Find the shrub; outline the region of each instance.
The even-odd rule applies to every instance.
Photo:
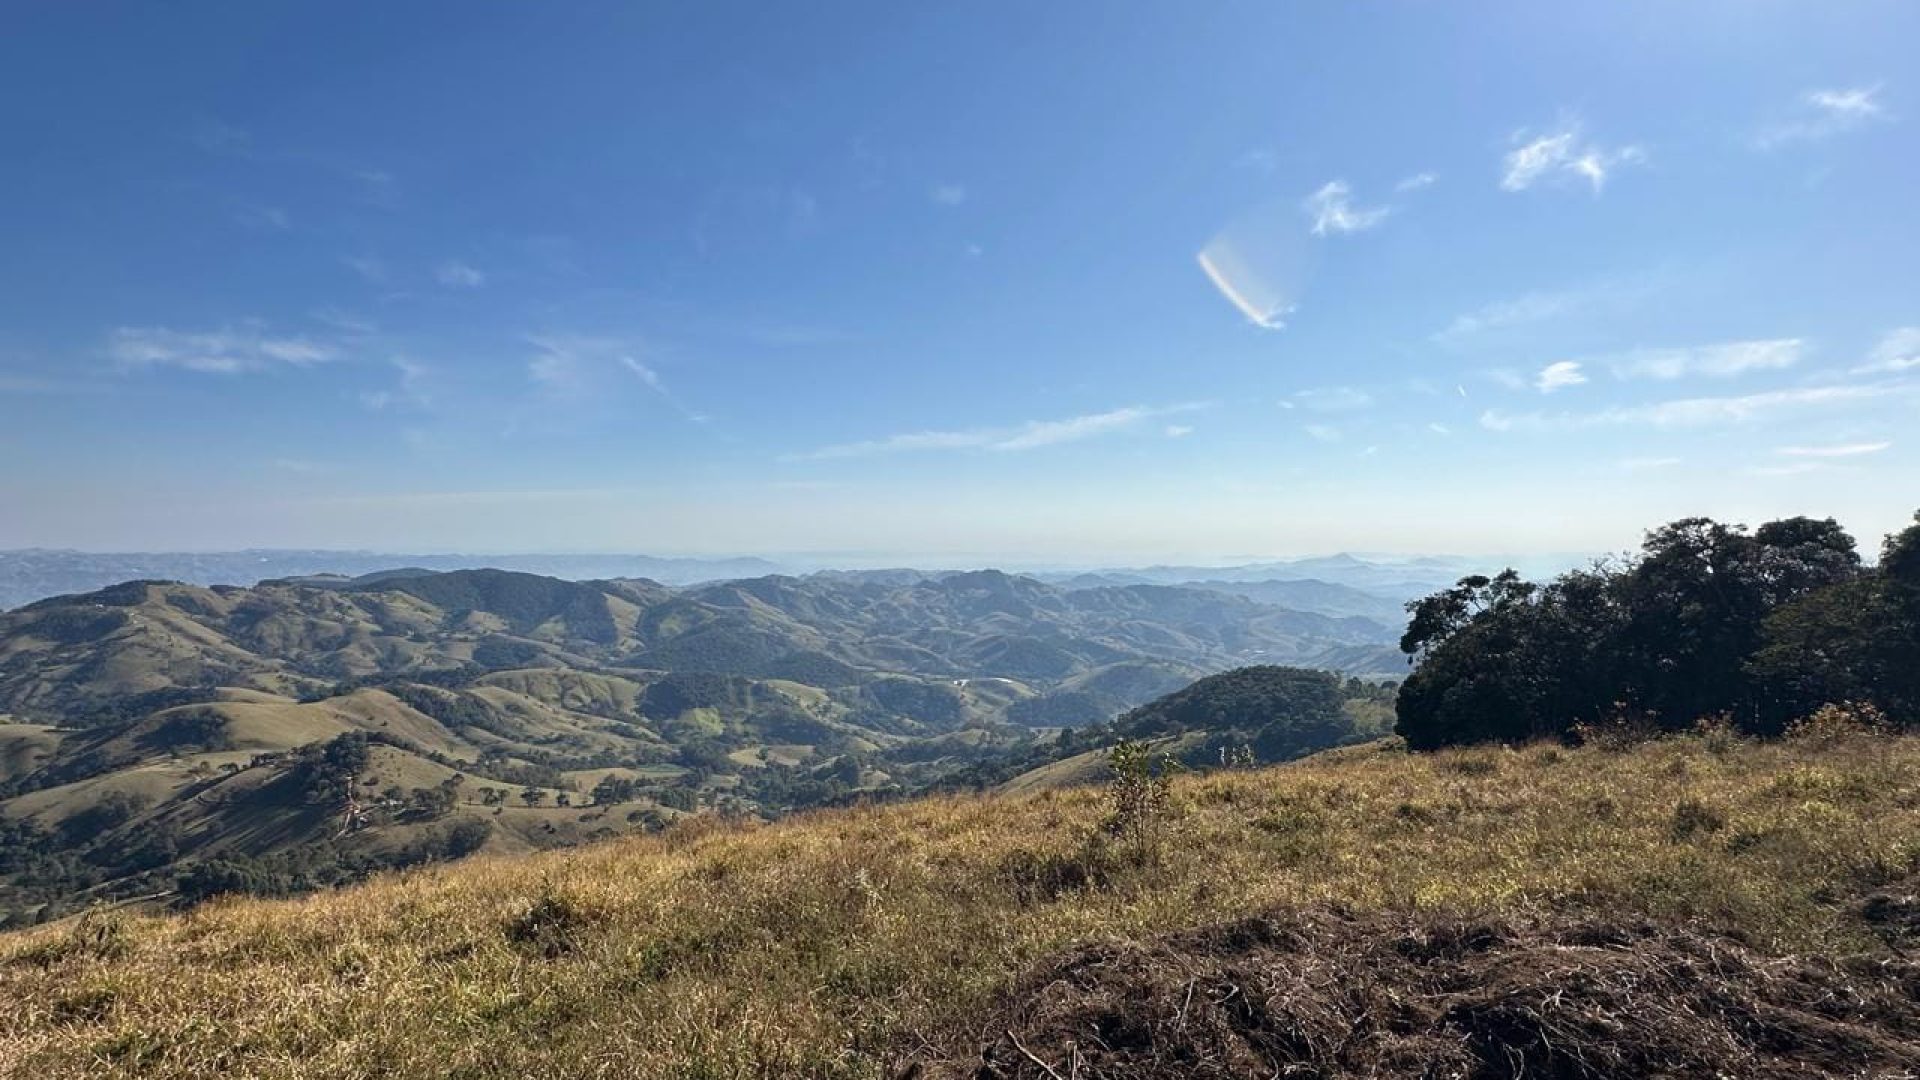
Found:
[[[1718,809],[1691,797],[1684,797],[1676,803],[1670,826],[1670,834],[1677,841],[1690,839],[1698,834],[1717,832],[1726,826],[1725,815]]]
[[[1145,743],[1123,740],[1110,751],[1109,764],[1113,774],[1109,787],[1110,811],[1102,826],[1104,832],[1125,842],[1142,861],[1152,863],[1159,861],[1167,824],[1175,812],[1171,788],[1172,776],[1183,768],[1169,755],[1153,755]]]
[[[1884,735],[1892,733],[1895,729],[1882,712],[1870,703],[1850,702],[1824,705],[1813,713],[1789,725],[1787,732],[1789,738],[1821,744],[1827,744],[1844,738],[1865,735]]]

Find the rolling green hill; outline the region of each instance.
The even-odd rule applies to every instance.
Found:
[[[272,580],[250,588],[137,581],[0,613],[0,825],[14,850],[0,868],[0,917],[41,918],[96,899],[192,896],[227,881],[257,892],[291,892],[472,850],[521,851],[658,826],[702,808],[770,814],[859,798],[887,798],[937,785],[976,784],[1079,751],[1118,714],[1215,670],[1266,657],[1313,658],[1381,647],[1379,626],[1291,611],[1220,593],[1145,585],[1067,589],[992,571],[893,579],[769,577],[675,589],[639,579],[581,583],[497,570],[401,571],[349,578]],[[338,783],[316,781],[316,758],[332,752],[353,759]]]

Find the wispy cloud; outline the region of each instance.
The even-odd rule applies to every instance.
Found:
[[[1377,226],[1391,214],[1392,210],[1388,207],[1361,208],[1353,205],[1351,189],[1344,181],[1336,180],[1327,183],[1304,201],[1303,208],[1313,220],[1311,231],[1316,235],[1342,234],[1368,230]]]
[[[1758,149],[1769,150],[1794,143],[1819,140],[1892,118],[1878,98],[1880,86],[1863,86],[1848,88],[1812,90],[1802,94],[1793,116],[1764,128],[1754,136],[1753,143]]]
[[[1608,362],[1615,376],[1622,379],[1646,379],[1670,381],[1692,376],[1731,377],[1756,371],[1779,370],[1794,366],[1801,358],[1804,343],[1799,339],[1767,339],[1727,342],[1694,347],[1637,350],[1611,358]]]
[[[1205,408],[1197,402],[1164,406],[1130,406],[1104,412],[1054,420],[1037,420],[1011,427],[911,432],[881,438],[827,446],[808,452],[788,456],[786,460],[832,460],[912,452],[951,450],[979,450],[999,452],[1016,452],[1069,443],[1130,430],[1151,419]]]
[[[1682,459],[1677,457],[1639,457],[1623,459],[1617,462],[1617,467],[1623,471],[1634,472],[1658,470],[1675,467],[1682,464]]]
[[[487,282],[485,274],[471,265],[459,260],[450,259],[442,262],[435,268],[435,278],[444,286],[456,288],[479,288]]]
[[[367,392],[361,395],[361,402],[368,409],[378,411],[404,407],[429,408],[432,403],[426,391],[426,383],[431,371],[428,367],[404,356],[395,355],[388,360],[398,375],[393,388]]]
[[[1352,411],[1365,408],[1373,404],[1374,398],[1366,391],[1352,386],[1333,386],[1296,391],[1280,402],[1281,407],[1290,409],[1298,407],[1309,411],[1324,413]]]
[[[277,458],[267,462],[271,467],[279,471],[298,475],[315,476],[336,472],[338,467],[329,463],[304,459],[284,458]]]
[[[207,331],[189,332],[157,327],[115,329],[110,338],[109,353],[122,369],[169,367],[208,373],[235,373],[290,366],[301,367],[333,360],[339,355],[335,347],[303,337],[271,335],[255,325]]]
[[[1885,373],[1896,373],[1920,368],[1920,327],[1902,327],[1889,332],[1875,347],[1869,357],[1867,363],[1852,370],[1856,374]]]
[[[194,144],[207,153],[222,156],[245,157],[252,154],[252,139],[248,132],[238,127],[210,117],[201,117],[195,123],[189,137]]]
[[[1891,441],[1870,442],[1813,446],[1789,446],[1777,448],[1774,453],[1787,457],[1824,459],[1857,457],[1880,453],[1892,447]]]
[[[1192,434],[1195,430],[1193,426],[1181,424],[1169,424],[1163,430],[1164,435],[1169,438],[1183,438]]]
[[[1570,288],[1528,292],[1512,298],[1495,301],[1458,316],[1430,337],[1436,344],[1455,349],[1479,348],[1491,341],[1523,337],[1550,323],[1614,316],[1634,308],[1666,282],[1667,274],[1652,270],[1629,279],[1601,281]]]
[[[929,191],[929,199],[937,205],[949,207],[959,206],[967,201],[969,193],[964,185],[956,183],[943,183],[934,185]]]
[[[1335,426],[1323,424],[1310,424],[1304,426],[1302,430],[1312,438],[1318,441],[1331,443],[1341,441],[1344,434]]]
[[[1817,462],[1795,462],[1787,464],[1750,467],[1744,471],[1749,475],[1760,477],[1778,477],[1802,475],[1823,470],[1827,466]]]
[[[1911,396],[1920,384],[1899,381],[1870,384],[1833,384],[1785,389],[1738,396],[1688,398],[1584,413],[1512,413],[1490,409],[1480,417],[1481,426],[1494,431],[1551,431],[1614,426],[1643,426],[1667,429],[1739,424],[1803,410],[1879,401],[1895,396]]]
[[[250,203],[241,205],[234,213],[234,220],[244,228],[258,232],[284,232],[290,229],[292,224],[289,214],[283,209],[274,206]]]
[[[1500,188],[1512,192],[1524,191],[1542,182],[1561,183],[1584,179],[1595,194],[1601,193],[1611,173],[1621,167],[1645,163],[1646,155],[1642,149],[1632,145],[1609,148],[1587,139],[1582,133],[1578,123],[1569,121],[1546,134],[1536,135],[1522,130],[1513,136],[1514,147],[1504,157]]]
[[[1581,364],[1574,361],[1558,361],[1549,364],[1542,368],[1535,377],[1534,386],[1542,393],[1551,393],[1561,389],[1586,383],[1589,379],[1581,370]]]
[[[527,363],[527,373],[530,380],[549,396],[562,398],[577,397],[585,392],[588,381],[586,353],[605,351],[597,347],[600,343],[565,337],[530,336],[528,340],[537,350]]]
[[[1437,174],[1430,171],[1422,171],[1404,178],[1395,185],[1395,191],[1404,193],[1422,189],[1432,185],[1438,180]]]
[[[324,305],[309,312],[311,318],[340,332],[353,335],[369,335],[375,333],[378,327],[370,321],[347,311]]]
[[[367,255],[348,255],[340,257],[340,262],[368,283],[383,284],[388,280],[388,270],[384,261],[378,257]]]
[[[656,370],[638,359],[630,355],[622,355],[619,359],[619,363],[687,419],[697,423],[706,423],[710,418],[687,407],[668,388]]]

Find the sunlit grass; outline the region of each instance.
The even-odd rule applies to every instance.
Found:
[[[1920,738],[1859,736],[1762,744],[1685,737],[1631,749],[1468,749],[1422,757],[1358,749],[1278,769],[1187,777],[1176,786],[1180,810],[1157,864],[1110,858],[1090,868],[1086,840],[1106,811],[1098,788],[1004,798],[956,798],[811,814],[769,827],[695,822],[664,834],[537,856],[472,860],[290,902],[227,901],[172,919],[106,915],[0,938],[0,1076],[96,1076],[876,1076],[924,1039],[944,1038],[985,1007],[1028,964],[1080,940],[1172,930],[1282,904],[1468,913],[1567,910],[1691,919],[1775,951],[1850,952],[1877,945],[1848,914],[1852,897],[1920,870]],[[1042,882],[1034,867],[1071,868]]]

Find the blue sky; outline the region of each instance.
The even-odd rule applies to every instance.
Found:
[[[0,546],[833,553],[855,560],[1115,562],[1332,551],[1601,551],[1632,545],[1644,527],[1693,512],[1753,523],[1790,512],[1837,516],[1872,544],[1920,503],[1920,86],[1911,74],[1920,7],[1907,3],[1340,4],[393,4],[20,5],[0,43]]]

